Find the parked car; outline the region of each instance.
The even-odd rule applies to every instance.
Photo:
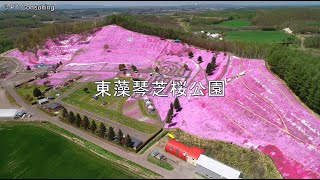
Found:
[[[159,155],[155,157],[160,160],[161,160],[162,156],[165,156],[162,154],[157,154]]]
[[[159,154],[158,150],[154,150],[151,154],[151,156],[155,157]]]
[[[166,160],[167,159],[165,155],[161,154],[163,155],[160,155],[160,160]]]

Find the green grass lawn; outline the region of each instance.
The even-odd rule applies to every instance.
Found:
[[[33,92],[36,86],[43,94],[45,92],[43,91],[49,87],[44,86],[46,85],[40,84],[42,85],[37,85],[34,83],[29,83],[25,85],[23,85],[19,88],[16,89],[19,95],[24,99],[27,99],[25,98],[28,93],[31,97],[33,97],[34,100],[36,100],[36,99],[33,95]]]
[[[118,165],[114,162],[103,159],[95,154],[59,135],[53,132],[47,130],[42,127],[28,123],[0,123],[0,164],[0,178],[7,178],[74,178],[141,178],[141,177],[128,169]]]
[[[283,39],[291,36],[279,31],[263,31],[253,30],[249,30],[247,31],[229,31],[225,32],[225,39],[230,40],[236,40],[252,42],[270,43],[275,42],[282,42]]]
[[[230,40],[234,40],[251,42],[264,43],[282,42],[282,40],[286,38],[292,36],[280,31],[270,31],[250,30],[232,31],[212,30],[205,30],[211,33],[222,33],[222,31],[225,35],[225,38],[223,39]]]
[[[103,98],[100,94],[99,99],[95,100],[91,99],[93,95],[97,94],[97,86],[94,82],[90,82],[83,86],[79,89],[73,92],[68,96],[63,98],[62,101],[66,103],[87,111],[94,113],[103,117],[109,118],[109,119],[124,125],[146,133],[150,134],[154,133],[162,127],[139,121],[135,119],[123,115],[122,110],[123,103],[127,100],[128,97],[117,97],[113,96],[114,94],[114,85],[113,83],[114,79],[109,79],[104,82],[111,82],[109,89],[110,97],[105,95]],[[132,82],[131,79],[129,85],[132,94]],[[84,92],[83,88],[88,88],[88,93]],[[106,102],[106,106],[102,105],[103,102]]]
[[[250,21],[245,19],[232,19],[234,20],[225,21],[217,25],[219,25],[219,26],[234,27],[243,27],[248,26],[250,25]]]
[[[145,105],[143,100],[141,99],[138,100],[139,107],[143,115],[152,119],[160,121],[162,120],[160,118],[157,111],[152,112],[148,112],[148,111]]]
[[[154,164],[158,165],[158,166],[168,170],[173,170],[173,167],[167,162],[162,160],[156,159],[158,158],[153,157],[150,155],[148,155],[148,161]]]
[[[48,95],[54,97],[56,97],[56,94],[60,94],[60,96],[65,92],[66,92],[72,88],[79,84],[79,82],[75,82],[65,87],[63,87],[57,90],[52,89],[47,92]]]

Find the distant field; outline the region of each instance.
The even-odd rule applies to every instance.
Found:
[[[248,26],[250,25],[250,21],[243,19],[235,19],[233,20],[225,21],[217,25],[231,27],[243,27]]]
[[[253,42],[270,43],[275,42],[282,42],[283,39],[287,37],[289,37],[291,36],[280,31],[263,31],[253,30],[249,30],[247,31],[228,31],[224,32],[225,36],[225,39],[230,40],[235,40]],[[210,31],[209,29],[209,32],[221,32],[221,31],[214,30],[216,31]]]
[[[93,95],[97,94],[97,86],[94,82],[90,82],[81,88],[75,91],[68,96],[63,98],[62,101],[66,103],[91,112],[110,119],[111,120],[145,133],[150,134],[154,133],[161,128],[158,126],[143,122],[137,120],[123,115],[122,111],[122,107],[124,103],[128,97],[113,97],[115,91],[113,83],[114,79],[110,79],[105,82],[111,82],[110,87],[109,86],[111,97],[105,95],[105,97],[99,96],[99,99],[95,100],[91,99]],[[88,88],[89,94],[84,92],[83,88]],[[130,89],[132,94],[132,81],[130,81],[131,85]],[[103,102],[107,103],[103,106]]]
[[[48,178],[57,179],[66,178],[70,179],[77,178],[113,178],[142,178],[126,169],[117,165],[113,162],[104,159],[88,151],[82,147],[70,141],[63,137],[36,125],[19,123],[19,124],[0,123],[0,164],[0,177],[9,179],[16,178]]]

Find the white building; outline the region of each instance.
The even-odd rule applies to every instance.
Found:
[[[208,178],[213,179],[237,179],[241,178],[242,174],[241,172],[216,160],[213,159],[205,155],[201,154],[198,159],[197,162],[196,168],[196,172]]]
[[[24,115],[25,113],[26,112],[20,109],[0,109],[0,119],[12,119],[20,117]]]
[[[44,99],[37,100],[38,104],[40,105],[44,104],[48,102],[48,99],[46,98],[42,98]]]
[[[222,35],[218,33],[213,33],[212,35],[211,33],[209,37],[215,39],[222,38]]]
[[[149,99],[146,95],[143,99],[145,102],[148,101],[149,101]]]
[[[150,100],[147,100],[146,103],[147,107],[148,106],[152,104]]]
[[[292,34],[294,32],[289,28],[284,28],[283,31],[289,34]]]
[[[150,105],[147,107],[149,111],[154,111],[155,110],[153,106],[151,105]]]

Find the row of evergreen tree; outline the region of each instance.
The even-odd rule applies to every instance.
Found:
[[[320,115],[320,63],[319,58],[313,56],[309,54],[293,49],[289,47],[285,47],[280,45],[274,45],[268,50],[267,55],[267,61],[270,66],[271,70],[275,73],[281,78],[285,80],[288,85],[303,102]]]
[[[169,124],[172,122],[174,110],[175,108],[176,112],[178,112],[182,110],[182,108],[179,101],[178,97],[176,97],[174,101],[174,103],[170,103],[170,107],[168,111],[167,115],[165,119],[165,122]]]
[[[85,131],[89,130],[92,132],[91,133],[99,135],[99,137],[106,139],[110,141],[114,140],[116,136],[115,132],[113,127],[109,126],[108,131],[107,128],[103,122],[100,122],[99,127],[97,125],[95,121],[96,120],[91,120],[91,124],[87,116],[83,115],[83,119],[78,112],[76,115],[71,111],[69,113],[64,107],[62,114],[62,118],[66,120],[71,124],[74,125],[79,128],[82,127]],[[127,147],[131,147],[131,138],[129,134],[127,134],[125,138],[123,132],[119,128],[117,135],[117,140],[118,144],[123,145]],[[124,143],[123,141],[124,138]]]

